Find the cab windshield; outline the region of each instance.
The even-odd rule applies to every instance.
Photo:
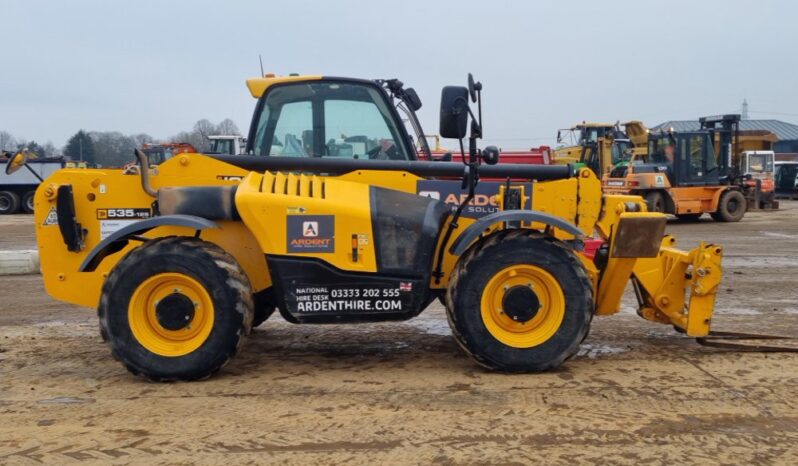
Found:
[[[654,139],[650,139],[649,143],[648,158],[649,163],[656,163],[669,164],[673,163],[674,157],[674,153],[676,148],[675,141],[671,137],[665,136]]]
[[[623,163],[627,162],[631,159],[632,153],[632,146],[631,142],[627,141],[614,141],[611,148],[612,156],[612,164],[615,165],[619,163]]]
[[[159,147],[154,148],[147,148],[143,150],[143,151],[147,157],[149,165],[159,165],[165,162],[172,157],[173,153],[171,149],[167,148]]]
[[[580,139],[582,143],[587,142],[597,142],[599,138],[605,137],[607,133],[607,128],[603,127],[583,126],[580,130]]]
[[[748,158],[748,165],[747,172],[752,173],[773,173],[773,162],[772,157],[768,154],[750,154]]]
[[[233,145],[233,139],[213,139],[210,152],[214,153],[225,154],[234,154]]]
[[[387,160],[411,160],[408,141],[405,140],[383,91],[375,85],[357,83],[325,81],[321,82],[277,85],[269,90],[259,106],[259,113],[252,147],[254,155],[273,156],[341,158]]]

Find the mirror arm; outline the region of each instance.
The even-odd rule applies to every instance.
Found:
[[[480,131],[480,136],[481,138],[483,128],[482,127],[482,116],[481,95],[481,88],[482,90],[481,83],[477,89],[477,96],[478,112]]]
[[[27,162],[23,165],[41,182],[43,182],[43,178],[30,167],[27,163]]]
[[[479,121],[472,111],[470,107],[466,107],[471,118],[471,138],[481,138],[482,136],[481,116]],[[481,114],[481,108],[478,112]]]
[[[478,177],[478,173],[474,170],[471,164],[467,164],[464,168],[464,173],[463,177],[468,186],[468,194],[465,200],[459,204],[453,215],[451,220],[448,225],[439,249],[437,250],[436,265],[432,273],[436,284],[440,284],[443,274],[442,270],[443,264],[443,257],[454,230],[458,228],[458,221],[465,207],[470,204],[474,197]]]

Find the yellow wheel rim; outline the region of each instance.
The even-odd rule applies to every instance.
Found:
[[[134,292],[128,307],[128,319],[130,328],[135,338],[143,347],[156,354],[168,357],[176,357],[188,354],[199,348],[206,340],[210,334],[214,324],[214,309],[212,300],[206,289],[196,280],[186,275],[178,273],[161,273],[153,276],[142,282]]]
[[[540,267],[520,263],[503,269],[493,276],[483,291],[481,301],[481,315],[484,324],[492,336],[505,345],[517,348],[530,348],[544,343],[554,335],[562,323],[565,313],[565,299],[562,289],[554,276]],[[539,306],[534,316],[524,322],[515,321],[503,308],[506,293],[516,287],[528,287],[535,293]]]

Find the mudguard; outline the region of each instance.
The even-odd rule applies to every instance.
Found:
[[[485,230],[497,223],[504,222],[532,222],[541,223],[562,230],[579,238],[585,234],[574,225],[559,217],[541,212],[526,210],[506,210],[487,215],[471,225],[462,233],[461,233],[452,244],[449,250],[450,253],[457,256],[462,255],[473,241],[483,234]]]
[[[87,256],[79,268],[79,272],[93,272],[105,257],[121,250],[127,245],[129,237],[141,234],[158,227],[171,226],[188,227],[199,231],[208,228],[218,228],[218,224],[210,220],[196,216],[176,214],[172,215],[158,216],[132,223],[118,230],[100,242]]]

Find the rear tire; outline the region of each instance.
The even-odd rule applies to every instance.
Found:
[[[645,198],[647,206],[649,212],[654,212],[665,213],[665,205],[664,198],[661,192],[657,191],[653,191],[646,194]]]
[[[447,316],[454,336],[462,348],[479,363],[487,368],[508,372],[539,372],[555,368],[574,355],[588,332],[593,315],[593,293],[591,281],[579,259],[561,242],[547,236],[525,230],[513,230],[495,234],[472,247],[461,259],[453,272],[447,292]]]
[[[10,191],[0,191],[0,215],[6,215],[16,213],[20,205],[20,199],[18,195],[14,192]]]
[[[721,195],[718,205],[718,208],[716,212],[711,213],[711,216],[714,220],[724,222],[739,222],[743,217],[747,208],[747,202],[743,194],[736,190],[728,190]]]
[[[26,213],[30,214],[34,213],[34,205],[35,191],[28,191],[23,197],[21,202],[22,210]]]
[[[240,348],[246,335],[250,333],[253,316],[253,300],[249,280],[233,257],[214,244],[190,237],[166,237],[150,241],[128,253],[114,268],[103,286],[99,309],[101,333],[106,338],[113,354],[130,372],[156,381],[195,380],[209,377],[225,365]]]

